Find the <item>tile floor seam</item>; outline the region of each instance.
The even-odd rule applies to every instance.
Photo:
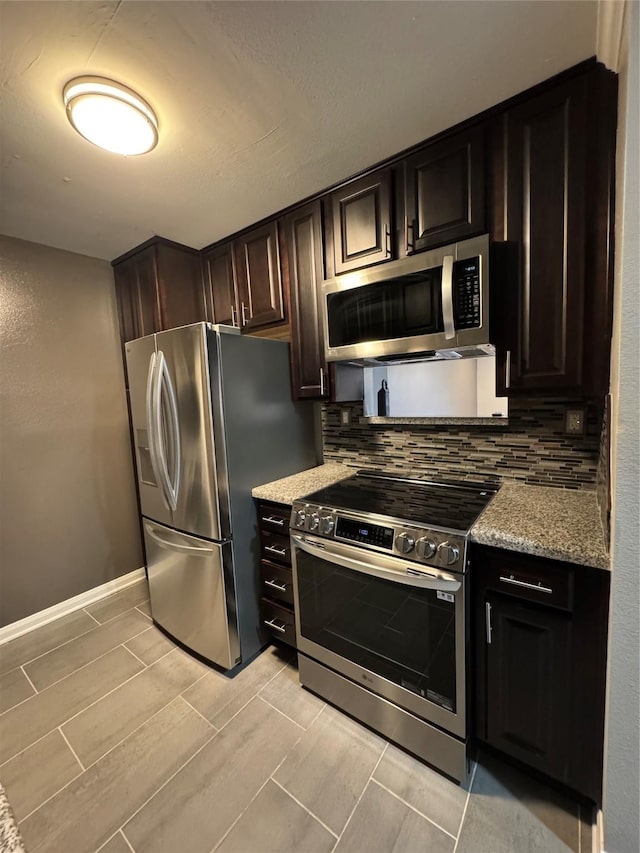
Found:
[[[129,607],[125,610],[111,617],[103,622],[99,623],[100,626],[107,625],[117,619],[134,610],[138,611],[141,615],[145,616],[147,615],[138,610],[138,605],[136,604]],[[150,626],[146,626],[147,628]]]
[[[250,698],[230,718],[223,725],[218,728],[218,731],[222,731],[251,701],[258,697],[258,693],[272,681],[282,670],[287,665],[285,664],[282,668],[277,671],[268,681],[252,694]],[[234,699],[230,699],[220,710],[218,713],[222,713],[226,707],[232,703]],[[215,727],[215,724],[211,724]]]
[[[19,669],[20,668],[23,674],[34,691],[34,695],[38,693],[39,692],[32,681],[27,673],[24,668],[24,665],[20,665]],[[26,697],[29,698],[31,697]]]
[[[233,822],[231,825],[223,835],[216,843],[209,853],[213,853],[224,841],[246,812],[268,783],[273,778],[270,775],[263,783],[250,801]],[[279,763],[277,767],[273,772],[275,773],[283,763],[288,754],[288,752],[283,759]]]
[[[13,755],[5,760],[0,767],[7,763],[9,761],[13,760],[16,756],[38,744],[39,742],[58,729],[60,729],[76,718],[78,716],[106,697],[119,688],[143,672],[145,670],[140,670],[128,678],[123,681],[115,687],[92,702],[84,707],[74,714],[63,721],[57,726],[55,726],[40,737],[35,740]],[[42,695],[40,694],[33,694],[36,695]],[[15,705],[14,708],[19,706]],[[33,698],[32,696],[27,698]],[[0,717],[2,716],[0,713]],[[73,675],[74,673],[70,674]]]
[[[279,787],[293,800],[330,833],[337,841],[338,835],[332,830],[313,812],[303,803],[299,800],[283,785],[275,779],[272,774],[271,780]]]
[[[100,625],[96,625],[81,633],[58,645],[46,650],[46,651],[34,657],[22,662],[21,664],[17,664],[14,668],[26,666],[38,660],[46,655],[63,647],[76,640],[86,636],[96,629]],[[72,611],[72,613],[79,612],[82,608],[76,611]],[[40,629],[32,629],[36,631]],[[20,635],[25,637],[26,635]],[[15,639],[20,639],[19,637]]]
[[[410,809],[433,825],[455,841],[457,837],[440,825],[434,820],[405,800],[391,789],[387,787],[376,779],[372,777],[371,781],[383,789]]]
[[[213,729],[217,732],[219,729],[200,712],[188,701],[182,693],[178,695],[187,705]],[[195,685],[191,685],[187,690],[191,689]]]
[[[294,720],[282,711],[273,705],[267,700],[265,699],[258,693],[255,697],[284,717],[286,719],[304,731],[308,730],[303,726]]]
[[[474,765],[469,784],[469,788],[459,825],[454,847],[452,853],[456,853],[458,846],[469,802],[476,773],[478,765],[478,761],[476,761]]]
[[[149,620],[150,618],[152,622],[152,617],[151,617],[146,613],[142,610],[140,608],[137,604],[134,608],[135,609],[142,615]]]
[[[127,640],[126,642],[121,644],[127,651],[131,654],[142,664],[145,669],[149,669],[149,665],[147,664],[126,645]],[[157,659],[159,660],[162,659],[164,655]]]
[[[350,822],[372,779],[374,774],[378,767],[390,743],[386,742],[379,757],[357,800],[342,829],[338,836],[336,843],[332,849],[332,853],[335,851]]]
[[[61,727],[57,727],[60,734],[70,750],[72,754],[80,766],[83,773],[86,769],[83,763],[80,759],[75,750],[62,730]]]
[[[81,671],[90,665],[101,659],[119,647],[122,647],[135,658],[139,660],[125,645],[125,643],[135,638],[148,629],[148,625],[144,629],[137,634],[133,635],[125,641],[123,641],[115,645],[103,653],[97,656],[81,666],[71,671],[61,678],[47,685],[37,692],[39,694],[43,693],[50,688],[58,684],[76,673]],[[25,666],[29,664],[24,664],[21,666]],[[0,718],[2,715],[0,713]],[[32,661],[28,663],[32,663]]]
[[[85,606],[84,608],[79,608],[88,616],[98,625],[102,624],[90,613],[88,611]]]
[[[129,840],[125,835],[122,829],[122,828],[118,831],[124,840],[131,853],[135,853],[135,851],[132,845]]]

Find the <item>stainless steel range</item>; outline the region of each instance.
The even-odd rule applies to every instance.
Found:
[[[467,634],[466,583],[465,570],[468,531],[496,490],[467,484],[437,483],[362,472],[293,503],[291,529],[300,677],[302,684],[462,783],[467,774],[466,656]]]

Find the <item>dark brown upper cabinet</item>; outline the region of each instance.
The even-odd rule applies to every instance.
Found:
[[[291,364],[293,396],[297,399],[311,398],[316,399],[326,398],[329,393],[327,367],[324,355],[324,349],[319,312],[319,288],[323,278],[321,209],[319,200],[298,209],[286,217],[283,223],[285,238],[290,290],[291,322]]]
[[[391,259],[392,255],[391,171],[388,167],[349,183],[329,195],[325,209],[327,213],[326,231],[331,232],[327,244],[328,252],[333,245],[332,257],[328,258],[327,271],[330,276],[332,265],[335,275]]]
[[[188,247],[159,238],[153,238],[148,242],[117,259],[113,263],[120,320],[122,341],[128,341],[159,331],[204,320],[205,314],[200,256],[198,252]]]
[[[597,67],[510,108],[503,117],[506,200],[506,239],[511,249],[511,264],[502,285],[509,311],[505,319],[500,350],[505,369],[499,372],[498,390],[509,395],[558,392],[586,396],[607,393],[611,327],[612,205],[615,134],[615,75]]]
[[[280,264],[280,255],[278,239],[278,223],[276,219],[234,240],[234,251],[237,292],[240,310],[240,324],[243,330],[247,331],[285,321],[285,312]]]
[[[485,232],[485,188],[484,127],[480,126],[470,128],[427,146],[405,160],[405,252],[409,254],[470,237]]]
[[[227,325],[238,326],[240,316],[235,281],[233,250],[232,242],[227,242],[203,253],[203,273],[205,293],[206,314],[208,322]]]

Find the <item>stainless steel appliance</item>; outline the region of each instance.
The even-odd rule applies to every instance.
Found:
[[[251,487],[313,466],[316,462],[311,405],[291,402],[288,344],[240,334],[238,329],[201,323],[155,334],[126,344],[131,413],[153,621],[184,645],[227,670],[252,656],[265,642],[258,611],[259,548]]]
[[[485,235],[398,260],[335,277],[322,283],[321,300],[326,358],[330,361],[361,361],[365,363],[389,363],[400,360],[469,357],[495,353],[489,339],[489,237]]]
[[[461,782],[467,774],[466,659],[467,630],[465,565],[468,530],[496,491],[475,485],[435,483],[362,472],[293,504],[291,530],[300,678],[302,684]]]

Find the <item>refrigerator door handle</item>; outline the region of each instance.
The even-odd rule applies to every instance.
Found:
[[[154,426],[155,398],[155,375],[158,364],[155,350],[150,357],[147,382],[146,397],[147,437],[150,459],[153,472],[156,482],[164,495],[162,476],[159,461],[157,455],[157,447]]]
[[[169,541],[157,535],[153,527],[149,525],[145,525],[148,536],[155,541],[159,546],[169,550],[179,551],[179,552],[202,555],[209,555],[213,552],[213,548],[184,545]]]
[[[159,475],[158,479],[165,504],[169,510],[175,510],[171,497],[170,484],[165,451],[163,444],[162,401],[162,388],[164,356],[161,350],[156,353],[156,370],[153,384],[152,401],[152,430]]]
[[[181,465],[181,453],[180,430],[176,392],[164,354],[160,350],[160,396],[165,392],[168,403],[168,431],[171,444],[171,457],[173,464],[173,479],[170,472],[166,453],[163,446],[163,464],[166,475],[167,490],[171,509],[175,511],[177,506],[180,487]]]

